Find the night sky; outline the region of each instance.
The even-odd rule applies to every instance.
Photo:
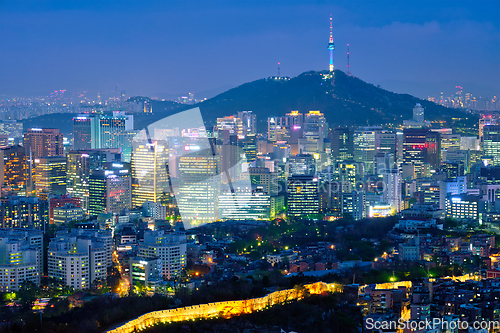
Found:
[[[405,92],[421,97],[436,96],[442,91],[450,95],[457,84],[478,96],[500,95],[500,1],[372,1],[149,1],[0,1],[0,95],[46,95],[57,88],[72,91],[103,91],[112,94],[117,83],[129,95],[164,97],[193,90],[198,98],[212,95],[243,83],[277,74],[277,62],[281,62],[281,75],[295,76],[305,71],[327,69],[329,58],[327,47],[329,32],[329,15],[333,13],[335,52],[335,68],[346,70],[346,43],[350,44],[351,72],[359,78],[397,92]]]

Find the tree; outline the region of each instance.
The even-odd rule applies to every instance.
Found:
[[[32,281],[27,281],[27,280],[23,282],[23,283],[20,290],[17,292],[17,296],[18,296],[22,306],[23,311],[24,310],[30,310],[33,306],[34,303],[39,296],[39,295],[41,291],[39,287],[35,285]]]

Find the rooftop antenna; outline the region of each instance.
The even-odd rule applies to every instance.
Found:
[[[278,79],[280,76],[280,62],[278,62]]]
[[[351,76],[350,68],[349,55],[349,44],[347,44],[347,70],[346,74],[349,76]]]

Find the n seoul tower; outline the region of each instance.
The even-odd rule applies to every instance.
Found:
[[[330,15],[330,35],[329,39],[328,48],[330,51],[330,60],[329,69],[330,73],[332,73],[334,68],[333,59],[333,51],[335,48],[333,40],[332,27],[332,15]]]

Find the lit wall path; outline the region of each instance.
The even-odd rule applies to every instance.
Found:
[[[320,294],[326,292],[343,292],[343,285],[332,283],[318,282],[305,285],[301,288],[282,290],[271,293],[263,297],[245,300],[218,302],[150,312],[136,318],[107,331],[107,333],[131,333],[139,331],[157,324],[177,322],[200,319],[228,318],[242,314],[248,314],[257,311],[261,311],[274,305],[281,304],[292,300],[303,299],[305,289],[311,294]],[[400,287],[412,288],[412,281],[399,281],[397,282],[392,282],[376,284],[374,289],[396,289]],[[445,277],[458,281],[477,280],[479,276],[472,274],[456,277]],[[359,293],[363,293],[365,288],[369,285],[360,285],[358,291]],[[430,279],[431,283],[437,279]]]
[[[135,319],[129,321],[117,327],[107,331],[109,333],[130,333],[139,331],[157,324],[177,322],[200,319],[224,318],[228,318],[242,314],[248,314],[257,311],[263,310],[277,304],[282,304],[289,301],[303,298],[305,289],[311,294],[320,294],[324,292],[341,292],[343,288],[340,284],[330,283],[318,282],[312,284],[304,285],[304,289],[299,288],[277,291],[260,298],[203,304],[172,309],[149,312]]]

